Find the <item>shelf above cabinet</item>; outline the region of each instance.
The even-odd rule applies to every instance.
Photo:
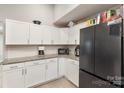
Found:
[[[83,19],[95,14],[105,10],[107,10],[113,7],[119,6],[119,4],[80,4],[76,7],[72,9],[74,10],[72,10],[65,15],[60,18],[54,22],[55,25],[60,26],[67,26],[67,24],[71,21],[76,22],[80,20],[81,19]]]

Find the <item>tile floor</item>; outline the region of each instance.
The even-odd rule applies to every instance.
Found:
[[[65,78],[62,78],[58,79],[54,81],[52,81],[48,83],[37,87],[38,88],[76,88],[76,86],[74,85],[66,79]]]

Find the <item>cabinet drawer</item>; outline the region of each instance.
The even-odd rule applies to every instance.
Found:
[[[46,62],[45,60],[37,60],[35,61],[26,62],[25,65],[25,66],[29,66],[38,65],[42,64]]]
[[[3,65],[3,69],[2,67],[3,71],[16,69],[21,68],[25,67],[24,66],[24,63],[19,63],[17,64],[13,64],[7,65]]]
[[[57,62],[57,58],[50,58],[52,59],[47,59],[46,62]]]

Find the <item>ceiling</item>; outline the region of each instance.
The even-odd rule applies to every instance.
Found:
[[[63,17],[53,23],[58,26],[63,26],[67,25],[70,21],[76,22],[82,19],[84,19],[97,13],[111,8],[114,7],[119,6],[119,4],[81,4],[79,5],[74,9],[67,14],[63,16]]]

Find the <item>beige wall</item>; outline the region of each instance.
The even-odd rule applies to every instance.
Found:
[[[54,7],[54,19],[55,21],[59,19],[65,15],[79,5],[77,4],[56,4]]]
[[[6,18],[18,20],[22,21],[31,22],[34,20],[40,20],[43,24],[52,25],[54,20],[53,17],[53,12],[54,14],[53,9],[53,5],[51,4],[52,5],[48,4],[50,5],[46,4],[24,4],[26,5],[22,4],[23,5],[19,4],[7,4],[9,5],[0,4],[0,20],[4,20]]]

